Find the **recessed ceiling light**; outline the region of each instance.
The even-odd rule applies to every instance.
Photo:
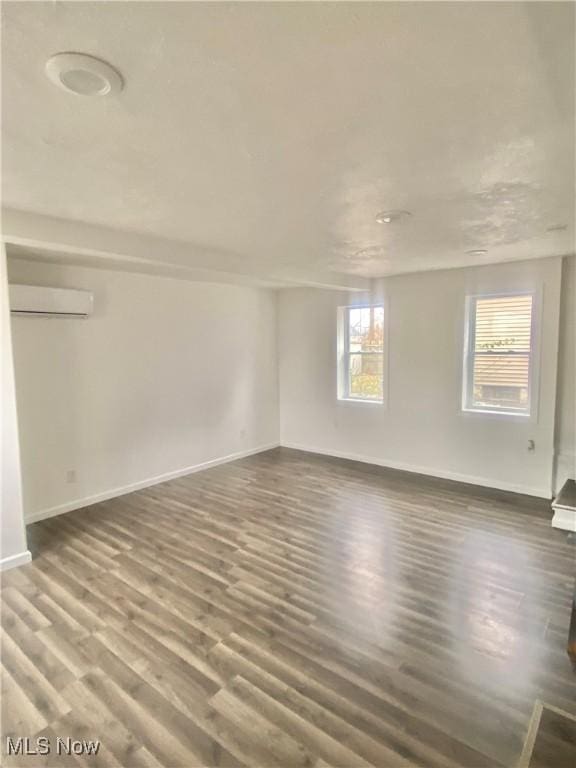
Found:
[[[483,256],[487,254],[489,252],[485,249],[471,249],[466,251],[466,254],[476,256]]]
[[[388,224],[396,222],[406,218],[412,215],[409,211],[401,210],[392,210],[388,211],[383,211],[376,215],[376,222],[383,224]]]
[[[352,258],[356,260],[366,260],[375,258],[379,258],[383,256],[387,255],[387,250],[383,246],[379,245],[371,245],[360,250],[352,254]]]
[[[121,90],[123,86],[123,82],[119,73],[111,66],[105,62],[89,55],[76,53],[60,53],[51,57],[46,63],[45,70],[48,77],[54,84],[63,90],[76,95],[89,96],[105,96]]]

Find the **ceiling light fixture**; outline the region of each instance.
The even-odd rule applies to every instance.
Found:
[[[123,86],[122,76],[109,64],[90,55],[77,53],[60,53],[53,56],[46,62],[45,69],[46,75],[56,86],[69,93],[84,96],[106,96],[121,90]]]
[[[387,224],[394,223],[401,220],[408,218],[412,215],[409,211],[403,210],[392,210],[388,211],[383,211],[377,214],[376,221],[381,224]]]
[[[351,257],[356,260],[365,260],[377,258],[387,255],[387,250],[383,246],[377,245],[371,245],[360,250],[356,252]]]
[[[487,254],[489,252],[485,249],[471,249],[466,251],[466,254],[476,256],[483,256]]]

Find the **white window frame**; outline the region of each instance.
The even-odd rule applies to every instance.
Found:
[[[466,295],[462,389],[462,409],[464,413],[484,415],[523,420],[536,421],[537,417],[538,392],[540,359],[540,336],[541,318],[540,313],[541,305],[539,291],[532,289],[521,289],[496,292],[485,292]],[[478,299],[506,298],[516,296],[532,296],[531,332],[529,358],[528,385],[528,408],[524,410],[479,406],[473,406],[473,377],[475,350],[476,303]]]
[[[384,300],[379,300],[374,302],[338,307],[337,330],[338,343],[337,348],[337,398],[339,402],[378,406],[384,406],[387,401],[387,361],[388,339],[387,329],[388,325],[387,310]],[[349,315],[351,310],[381,308],[383,312],[383,353],[371,352],[365,352],[349,353]],[[382,389],[383,395],[381,399],[375,399],[363,398],[352,395],[349,391],[349,362],[351,354],[382,354]]]

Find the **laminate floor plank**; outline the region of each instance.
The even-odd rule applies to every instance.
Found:
[[[229,766],[296,768],[516,768],[529,752],[534,768],[570,763],[574,749],[573,720],[563,721],[558,712],[576,716],[576,679],[565,651],[576,558],[575,541],[550,526],[551,512],[542,500],[283,449],[274,450],[181,478],[28,526],[32,563],[2,575],[2,749],[6,766],[120,766],[158,768]],[[97,755],[6,755],[6,737],[48,738],[53,748],[58,737],[101,742]],[[536,748],[527,750],[534,709],[546,702]]]

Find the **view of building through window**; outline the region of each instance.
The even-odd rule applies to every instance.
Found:
[[[529,295],[512,295],[496,297],[474,297],[470,313],[468,377],[467,407],[478,409],[495,409],[528,413],[530,409],[530,376],[533,297]]]

